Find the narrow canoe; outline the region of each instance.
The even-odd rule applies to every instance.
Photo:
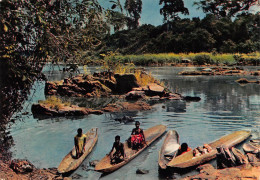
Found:
[[[147,145],[144,145],[142,149],[137,150],[133,150],[130,148],[128,146],[127,142],[124,143],[125,152],[127,159],[117,164],[110,164],[110,158],[107,154],[95,167],[95,170],[101,172],[107,173],[112,172],[118,169],[126,164],[134,158],[144,150],[154,141],[166,132],[166,126],[162,125],[158,125],[145,130],[144,129],[144,133],[146,140]]]
[[[246,131],[242,130],[240,131],[236,131],[228,135],[226,135],[215,141],[208,144],[212,147],[212,148],[211,152],[194,158],[193,156],[193,152],[191,151],[190,151],[179,156],[178,156],[170,161],[167,166],[171,167],[180,168],[186,168],[195,166],[206,162],[211,160],[215,158],[217,153],[216,147],[220,146],[224,146],[225,147],[230,148],[240,143],[246,139],[251,135],[251,132],[250,131]]]
[[[174,130],[170,130],[172,131],[168,131],[168,133],[167,133],[160,151],[159,152],[159,158],[158,160],[159,166],[161,169],[165,169],[167,168],[167,164],[171,161],[167,158],[174,156],[178,149],[179,149],[180,145],[179,141],[179,137],[178,133]]]
[[[79,166],[84,160],[92,150],[96,143],[98,138],[97,128],[92,128],[92,129],[88,131],[85,135],[87,136],[86,141],[85,147],[85,151],[83,155],[79,158],[77,159],[75,158],[76,154],[75,146],[65,157],[64,157],[60,164],[58,168],[58,172],[61,173],[67,173],[74,170],[78,168]]]
[[[245,153],[251,153],[256,154],[254,153],[260,152],[260,143],[259,145],[257,144],[247,143],[243,145],[243,149]]]

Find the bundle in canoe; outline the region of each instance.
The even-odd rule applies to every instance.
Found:
[[[167,133],[160,151],[159,154],[159,160],[158,158],[159,167],[162,169],[166,169],[167,167],[167,165],[170,161],[169,157],[170,158],[172,158],[178,150],[180,146],[179,140],[179,136],[177,132],[174,130],[170,130],[172,131],[168,131],[168,133]]]
[[[217,140],[208,144],[212,147],[212,150],[208,153],[206,153],[202,155],[197,157],[193,157],[193,152],[191,151],[188,152],[176,157],[170,161],[170,162],[166,165],[170,167],[181,168],[187,168],[195,166],[206,162],[215,158],[217,153],[216,147],[223,146],[229,148],[230,148],[240,143],[246,139],[251,135],[251,132],[250,131],[246,131],[240,130],[242,131],[236,131],[228,135],[224,136]]]
[[[125,154],[126,154],[127,159],[117,164],[111,164],[110,161],[110,157],[107,155],[95,166],[95,170],[101,172],[107,173],[112,172],[118,169],[130,161],[143,151],[145,149],[154,141],[162,135],[163,135],[166,130],[166,126],[162,125],[158,125],[145,130],[144,129],[145,140],[146,138],[146,143],[142,148],[137,151],[138,150],[133,150],[130,148],[128,146],[127,142],[124,143]],[[114,153],[113,151],[112,153]]]
[[[86,139],[85,150],[82,156],[81,155],[78,159],[74,158],[76,157],[76,152],[75,147],[64,157],[60,164],[58,168],[58,172],[61,173],[67,173],[74,170],[78,168],[78,167],[84,160],[87,156],[92,150],[96,143],[98,138],[97,129],[98,128],[92,128],[92,129],[88,131],[85,135],[86,135]]]

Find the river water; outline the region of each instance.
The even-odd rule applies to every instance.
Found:
[[[194,148],[205,143],[210,142],[222,136],[238,130],[253,130],[253,138],[260,138],[260,84],[249,84],[242,86],[235,82],[240,76],[181,76],[177,73],[183,70],[194,70],[197,68],[153,67],[149,68],[145,68],[147,72],[151,72],[154,77],[162,82],[173,92],[177,92],[185,96],[196,96],[201,97],[201,101],[197,102],[173,101],[162,102],[154,105],[152,111],[136,112],[125,114],[114,114],[92,115],[81,117],[67,117],[43,119],[37,119],[33,117],[30,109],[32,104],[45,99],[44,92],[44,82],[36,82],[29,98],[24,104],[23,112],[29,112],[29,114],[23,115],[18,113],[16,117],[21,117],[14,124],[10,124],[10,133],[13,137],[14,141],[14,145],[11,149],[14,158],[29,159],[37,168],[46,168],[57,167],[65,155],[70,151],[73,146],[73,138],[76,134],[76,130],[80,127],[84,130],[88,130],[93,127],[98,127],[99,137],[97,144],[93,151],[77,170],[72,173],[69,177],[84,179],[118,180],[147,179],[152,180],[167,179],[158,173],[158,152],[161,147],[164,136],[155,142],[146,150],[126,165],[113,173],[103,176],[89,167],[89,161],[102,159],[111,149],[115,135],[120,135],[122,140],[128,139],[131,131],[134,127],[134,123],[124,124],[114,120],[114,118],[128,115],[141,122],[141,128],[146,129],[155,125],[161,124],[166,125],[168,130],[173,129],[179,133],[181,142],[187,142],[190,147]],[[66,75],[58,71],[59,67],[45,66],[44,71],[49,80],[58,80],[64,78]],[[91,107],[107,102],[107,99],[97,99],[87,100],[83,98],[76,101],[80,104]],[[174,174],[174,178],[179,179],[195,173],[197,171],[191,171],[184,174]],[[149,170],[149,174],[141,175],[136,174],[137,168]],[[89,72],[99,71],[101,69],[94,67],[88,67]],[[249,79],[259,79],[259,77],[245,77]],[[247,68],[254,69],[254,67],[248,67]],[[210,162],[215,165],[215,161]]]

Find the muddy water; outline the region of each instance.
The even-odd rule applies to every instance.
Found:
[[[170,129],[175,129],[179,133],[181,142],[186,142],[193,148],[206,142],[212,141],[233,131],[245,129],[249,129],[253,131],[253,136],[259,138],[260,134],[260,85],[254,84],[250,84],[242,86],[234,81],[241,77],[233,76],[191,76],[187,77],[179,76],[177,73],[185,68],[165,67],[157,67],[155,68],[146,68],[146,71],[150,72],[171,90],[180,93],[185,96],[197,96],[201,97],[201,101],[197,102],[173,101],[162,102],[154,105],[154,109],[150,111],[129,113],[124,115],[128,115],[141,122],[141,127],[145,129],[158,124],[164,124]],[[83,117],[36,119],[32,116],[30,109],[32,103],[45,99],[43,82],[36,82],[29,99],[24,105],[24,111],[30,113],[26,115],[21,115],[22,120],[10,125],[10,132],[13,137],[15,144],[11,149],[14,158],[24,158],[28,159],[35,165],[40,168],[44,168],[57,167],[64,156],[70,151],[73,146],[73,137],[75,136],[77,128],[81,127],[85,130],[95,127],[99,127],[99,138],[96,146],[90,155],[77,170],[70,175],[72,178],[91,179],[98,179],[101,174],[94,171],[89,165],[89,161],[101,159],[104,155],[110,151],[115,135],[120,135],[122,140],[127,139],[134,125],[133,123],[125,124],[115,121],[114,118],[124,116],[120,114],[91,115]],[[167,179],[158,173],[158,153],[163,141],[163,137],[153,144],[136,158],[123,167],[113,173],[101,177],[102,180],[112,180],[117,179],[121,180],[144,179]],[[50,80],[58,80],[69,75],[58,71],[59,67],[46,67],[44,72]],[[82,99],[77,99],[80,105],[94,107],[110,101],[109,99],[94,99],[90,100]],[[136,169],[138,168],[149,170],[149,173],[145,175],[136,175]],[[173,174],[176,179],[196,173],[194,170],[184,174]],[[89,68],[91,73],[100,69],[95,68]],[[246,78],[257,79],[257,77],[248,77]],[[215,165],[214,161],[210,162]],[[188,68],[191,70],[195,68]]]

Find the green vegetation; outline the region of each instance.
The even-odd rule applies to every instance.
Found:
[[[260,54],[259,52],[246,54],[222,54],[210,53],[203,52],[199,53],[187,53],[189,54],[181,53],[177,54],[173,53],[148,54],[136,55],[124,55],[126,56],[121,55],[109,56],[105,57],[106,60],[111,62],[113,60],[114,64],[121,63],[125,64],[126,63],[132,63],[136,65],[146,66],[151,65],[161,65],[171,63],[182,63],[182,59],[187,59],[191,60],[194,65],[215,64],[232,64],[239,63],[243,62],[245,66],[245,64],[259,65],[260,63]]]
[[[44,100],[40,100],[39,103],[45,105],[46,105],[53,109],[58,110],[62,107],[65,106],[71,106],[70,102],[64,102],[59,98],[56,96],[49,96],[46,100],[42,101]]]
[[[150,53],[154,54],[161,53],[197,53],[201,52],[224,53],[250,53],[260,51],[260,32],[258,27],[260,26],[260,14],[243,14],[239,15],[234,19],[228,18],[230,17],[219,18],[211,14],[202,19],[197,18],[189,19],[176,19],[156,27],[152,25],[143,25],[136,29],[119,31],[112,35],[107,36],[104,40],[102,45],[98,48],[100,53],[106,52],[107,50],[114,51],[118,49],[118,53],[125,55],[130,54],[145,54]]]

